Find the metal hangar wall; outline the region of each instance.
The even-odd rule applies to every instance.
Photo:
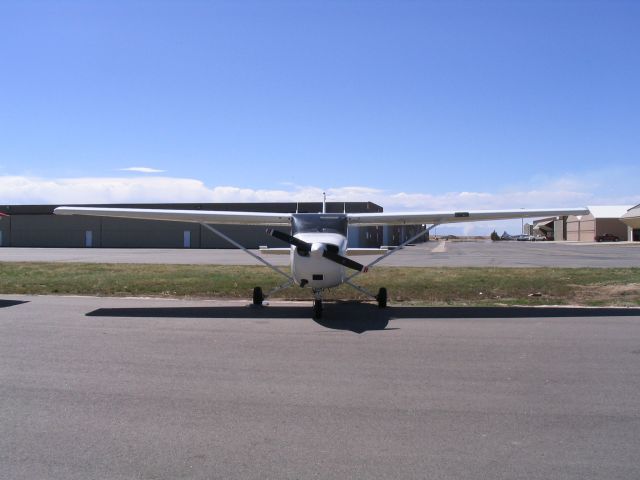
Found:
[[[53,247],[68,248],[89,247],[112,248],[235,248],[198,224],[190,223],[153,221],[81,216],[55,216],[52,211],[59,205],[8,206],[0,206],[0,211],[9,215],[0,222],[0,247]],[[322,206],[321,202],[292,203],[254,203],[138,204],[74,205],[100,207],[133,208],[275,212],[291,213],[321,212]],[[264,226],[222,225],[215,227],[248,248],[256,248],[261,245],[273,247],[283,246],[282,242],[266,234]],[[383,238],[383,229],[379,227],[351,227],[349,233],[349,245],[364,247],[381,245]],[[383,207],[370,202],[327,202],[327,213],[348,213],[381,212]]]

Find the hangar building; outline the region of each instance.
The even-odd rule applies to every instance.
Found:
[[[623,241],[632,240],[629,235],[627,225],[622,221],[622,217],[629,211],[630,206],[589,206],[590,215],[580,216],[568,216],[566,224],[566,239],[569,241],[582,241],[591,242],[595,241],[597,237],[606,234],[610,234],[614,235]]]
[[[630,236],[633,241],[640,241],[640,205],[636,205],[636,206],[628,210],[620,219],[627,225],[629,232]]]
[[[196,223],[171,222],[80,216],[55,216],[52,211],[59,205],[21,206],[0,206],[0,211],[10,215],[0,222],[0,247],[49,247],[150,248],[233,248],[230,244]],[[292,203],[244,203],[146,204],[74,205],[81,206],[127,208],[142,208],[274,212],[290,213],[319,212],[323,206],[320,202]],[[383,244],[391,245],[399,243],[418,230],[416,225],[390,228],[374,227],[349,227],[349,245],[356,247],[377,247]],[[261,245],[280,248],[282,242],[266,234],[264,226],[222,225],[215,227],[247,248],[256,248]],[[350,213],[383,212],[382,207],[370,202],[327,202],[327,213]]]
[[[543,236],[550,240],[563,241],[561,240],[588,242],[596,241],[597,237],[606,234],[614,235],[622,241],[640,241],[640,205],[632,208],[628,206],[589,206],[590,214],[582,216],[553,217],[536,220],[532,225],[524,225],[528,228],[527,233],[538,236]]]
[[[525,224],[526,231],[529,235],[542,236],[549,240],[561,241],[566,240],[567,222],[567,216],[555,217],[546,218],[534,221],[532,225]]]

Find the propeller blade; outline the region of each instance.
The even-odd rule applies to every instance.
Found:
[[[310,253],[312,245],[284,232],[279,231],[272,229],[267,229],[266,232],[270,235],[291,245],[297,247],[299,253]]]
[[[327,250],[323,252],[323,257],[349,268],[366,273],[369,268],[355,261],[340,255],[333,251]]]

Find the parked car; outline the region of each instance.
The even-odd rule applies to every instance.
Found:
[[[595,237],[596,242],[617,242],[621,239],[619,237],[613,234],[607,233]]]

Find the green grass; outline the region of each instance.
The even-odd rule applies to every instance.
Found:
[[[388,289],[391,302],[440,305],[520,305],[561,304],[640,306],[640,268],[594,269],[436,268],[406,268],[380,267],[356,278],[358,284],[375,292],[382,285]],[[253,286],[261,286],[266,291],[283,282],[284,278],[263,267],[241,266],[97,264],[48,263],[0,263],[0,294],[63,294],[113,296],[149,296],[203,298],[250,298]],[[327,299],[367,299],[347,286],[342,286],[326,294]],[[278,299],[311,299],[311,291],[307,288],[292,287],[279,293]]]

